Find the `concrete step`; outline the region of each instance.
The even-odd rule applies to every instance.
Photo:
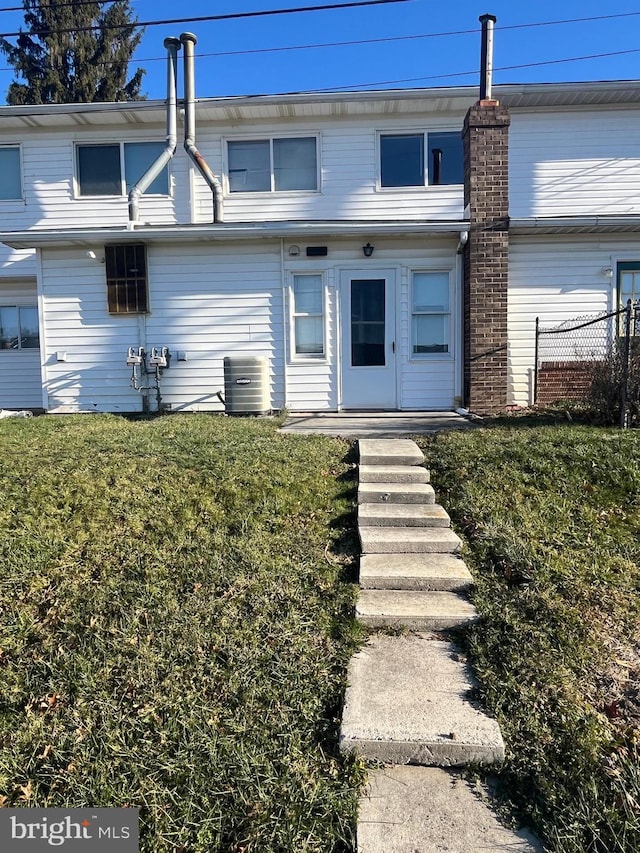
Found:
[[[450,527],[450,518],[444,509],[439,504],[428,504],[422,505],[412,504],[408,505],[398,504],[372,504],[366,503],[360,505],[358,509],[358,524],[362,527]]]
[[[498,723],[468,701],[467,696],[475,686],[467,667],[460,661],[458,652],[452,644],[417,635],[401,636],[374,635],[369,642],[350,662],[339,746],[344,751],[355,751],[366,758],[387,763],[445,766],[458,766],[469,763],[493,764],[504,760],[504,745]]]
[[[491,806],[491,793],[484,784],[467,782],[458,773],[439,768],[412,766],[394,766],[371,771],[368,775],[368,790],[360,801],[357,831],[358,853],[480,853],[543,853],[543,847],[528,830],[515,831],[502,825]]]
[[[363,554],[378,554],[455,553],[460,551],[462,543],[459,537],[449,528],[410,528],[392,527],[386,528],[360,527],[358,532],[361,544],[361,550]]]
[[[364,483],[388,482],[393,483],[428,483],[430,479],[430,472],[424,467],[417,465],[360,465],[358,470],[359,482]]]
[[[435,493],[433,487],[426,483],[381,483],[360,483],[358,489],[358,504],[369,503],[424,504],[435,504]]]
[[[391,627],[404,627],[417,631],[436,631],[462,627],[477,620],[478,616],[476,608],[467,600],[454,592],[444,591],[390,590],[365,590],[360,591],[356,605],[356,618],[364,624],[372,628]]]
[[[360,557],[360,586],[364,589],[390,589],[463,591],[472,585],[473,579],[466,565],[462,559],[452,554],[368,554]]]
[[[415,442],[408,439],[360,439],[358,443],[359,447],[359,465],[422,465],[424,461],[424,455]]]

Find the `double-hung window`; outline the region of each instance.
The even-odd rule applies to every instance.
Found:
[[[323,278],[321,274],[295,274],[293,278],[291,298],[292,302],[293,346],[293,353],[295,358],[321,358],[325,356],[324,325],[325,303]]]
[[[318,191],[318,183],[317,138],[313,137],[291,137],[251,140],[228,140],[227,145],[228,179],[230,193],[248,192]]]
[[[38,314],[36,306],[0,306],[0,350],[20,350],[37,349],[39,345],[39,337]]]
[[[0,148],[0,201],[5,201],[22,200],[22,194],[21,159],[20,147],[17,145],[2,145]]]
[[[78,192],[80,196],[126,196],[166,147],[163,142],[121,142],[100,144],[80,144],[76,146]],[[166,165],[144,194],[169,195],[169,177],[168,168]]]
[[[385,133],[380,135],[380,186],[384,188],[389,187],[418,187],[463,184],[463,152],[461,134],[457,132],[409,132],[407,133]]]
[[[450,305],[450,273],[446,271],[415,271],[412,277],[412,356],[450,353],[450,328],[451,324]]]
[[[148,309],[146,249],[144,244],[135,243],[119,245],[105,245],[105,263],[107,286],[108,308],[109,313],[116,314],[146,313]]]

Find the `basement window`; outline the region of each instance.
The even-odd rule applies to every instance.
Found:
[[[106,144],[82,144],[76,146],[78,192],[80,196],[126,196],[157,158],[165,150],[165,144],[161,142],[123,142]],[[144,195],[169,195],[169,181],[168,166],[165,167],[146,191]]]
[[[127,244],[123,245],[105,245],[105,261],[107,288],[108,306],[109,313],[116,314],[147,313],[148,309],[148,292],[147,281],[146,248],[144,244]]]
[[[450,353],[450,273],[446,271],[430,271],[428,272],[414,272],[412,282],[412,355],[419,356]]]
[[[317,141],[316,137],[288,137],[256,140],[227,141],[228,181],[230,193],[244,192],[317,191],[319,183],[318,174]]]
[[[21,166],[21,154],[19,145],[7,145],[5,146],[0,146],[0,200],[21,200],[23,196],[22,189]]]
[[[380,134],[380,187],[416,187],[463,184],[463,152],[461,134],[457,132],[440,132],[427,133]]]
[[[37,349],[39,345],[38,311],[36,306],[0,306],[0,350],[22,350]]]

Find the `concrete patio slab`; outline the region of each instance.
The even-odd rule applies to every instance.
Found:
[[[472,585],[473,579],[464,561],[454,554],[367,554],[360,557],[359,579],[361,588],[368,589],[444,590],[461,591]]]
[[[441,631],[465,626],[477,620],[478,614],[474,605],[456,593],[448,591],[381,590],[361,589],[356,605],[356,618],[364,624],[372,628],[391,627],[405,627],[411,630],[422,631]]]
[[[436,768],[409,766],[395,766],[369,772],[368,793],[360,800],[357,840],[357,853],[544,853],[542,845],[526,830],[515,831],[502,825],[491,807],[491,797],[487,787],[479,784],[471,785],[454,772]]]
[[[371,642],[350,661],[340,741],[341,749],[355,751],[367,758],[388,763],[454,766],[470,763],[492,764],[504,760],[504,744],[497,721],[490,718],[469,701],[469,693],[475,685],[469,673],[452,644],[418,635],[402,636],[373,635]]]
[[[310,435],[317,434],[348,438],[391,438],[404,435],[417,435],[431,433],[446,429],[460,429],[473,428],[477,425],[471,421],[452,412],[419,412],[359,412],[323,413],[295,413],[289,416],[281,429],[284,432]]]

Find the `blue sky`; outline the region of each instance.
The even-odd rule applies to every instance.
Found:
[[[165,81],[162,39],[189,29],[198,36],[196,96],[276,93],[341,87],[367,89],[375,88],[465,85],[477,85],[479,60],[479,15],[487,12],[497,15],[494,62],[496,83],[640,79],[640,4],[631,0],[612,0],[607,4],[593,0],[538,0],[534,5],[517,0],[494,0],[490,2],[431,0],[410,0],[398,4],[218,22],[173,24],[148,27],[136,56],[137,64],[147,69],[143,90],[151,98],[164,98]],[[177,4],[167,0],[132,0],[140,21],[198,16],[321,4],[330,0],[194,0]],[[326,43],[421,36],[461,31],[470,33],[385,41],[368,44],[211,56],[217,54]],[[0,11],[0,33],[18,30],[23,21],[22,13]],[[603,20],[518,28],[522,25],[608,15],[624,15]],[[633,50],[620,55],[543,65],[533,63]],[[0,56],[0,89],[3,94],[14,75]],[[0,0],[0,7],[20,5],[16,0]]]

